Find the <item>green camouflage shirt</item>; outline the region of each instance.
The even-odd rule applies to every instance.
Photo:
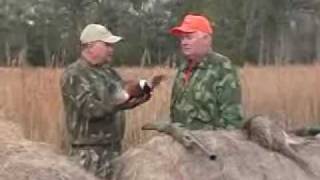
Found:
[[[241,93],[239,79],[235,68],[231,64],[230,60],[226,57],[214,52],[210,52],[192,72],[192,74],[188,82],[184,86],[184,80],[183,75],[187,65],[186,63],[182,64],[178,69],[174,83],[172,92],[171,107],[170,106],[171,114],[171,118],[173,122],[179,122],[184,126],[192,130],[203,129],[208,129],[225,128],[229,126],[239,126],[242,120],[241,109]]]
[[[123,137],[125,125],[124,122],[125,119],[123,111],[118,110],[115,104],[115,100],[117,97],[119,91],[122,91],[123,82],[119,75],[108,64],[94,67],[89,65],[86,61],[80,58],[80,59],[66,68],[61,80],[62,93],[66,117],[66,122],[70,145],[80,146],[91,145],[108,145],[118,147]],[[114,149],[114,151],[121,151],[118,149]]]

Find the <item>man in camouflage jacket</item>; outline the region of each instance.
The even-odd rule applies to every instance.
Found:
[[[238,75],[235,68],[228,58],[212,50],[212,39],[213,29],[206,17],[199,15],[188,14],[184,19],[180,26],[175,27],[170,30],[170,33],[180,38],[181,49],[186,61],[178,68],[172,92],[171,107],[171,117],[172,121],[181,123],[184,126],[192,130],[203,129],[215,129],[220,128],[235,127],[239,126],[242,120],[241,109],[241,94]]]
[[[100,178],[107,179],[112,175],[112,167],[111,160],[121,152],[121,141],[124,135],[125,119],[123,110],[132,108],[146,101],[150,98],[150,94],[146,94],[140,97],[135,97],[131,98],[123,81],[116,71],[111,68],[109,64],[112,60],[113,48],[113,44],[121,40],[121,37],[113,35],[108,29],[101,25],[97,24],[90,24],[82,31],[80,39],[82,48],[81,52],[81,56],[77,61],[66,68],[61,79],[62,94],[64,103],[66,118],[66,124],[68,136],[68,143],[70,147],[70,156],[83,166],[86,169],[92,172]]]

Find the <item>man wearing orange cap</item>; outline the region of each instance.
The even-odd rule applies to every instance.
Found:
[[[208,19],[203,16],[190,14],[185,16],[183,22],[178,26],[171,29],[170,33],[180,39],[180,47],[185,60],[178,68],[172,92],[171,107],[170,106],[171,113],[170,115],[173,122],[177,122],[188,128],[193,130],[202,129],[209,129],[226,128],[230,126],[237,127],[242,120],[241,109],[241,95],[239,79],[236,70],[232,65],[228,58],[212,50],[212,36],[214,32],[214,26],[212,27]]]

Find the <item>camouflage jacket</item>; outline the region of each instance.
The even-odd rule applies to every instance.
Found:
[[[89,65],[86,61],[80,58],[80,59],[66,68],[63,74],[61,81],[62,94],[66,117],[66,123],[69,139],[69,144],[74,146],[99,145],[108,145],[112,146],[117,147],[123,137],[125,125],[124,123],[125,118],[123,112],[116,108],[114,101],[115,97],[120,90],[122,90],[123,82],[119,75],[108,65],[93,67]]]
[[[184,85],[184,71],[187,67],[186,63],[182,64],[178,69],[174,83],[172,92],[171,105],[170,109],[171,113],[170,115],[173,122],[179,122],[184,126],[192,130],[203,129],[208,129],[225,128],[228,126],[239,126],[242,120],[241,109],[241,93],[239,79],[235,68],[231,64],[230,60],[226,57],[214,52],[210,52],[192,72],[191,79]]]

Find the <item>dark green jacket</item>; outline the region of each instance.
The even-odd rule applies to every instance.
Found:
[[[80,58],[80,59],[66,68],[61,79],[61,83],[62,93],[66,117],[66,122],[70,145],[95,145],[100,144],[109,145],[116,144],[115,147],[118,147],[123,137],[125,125],[125,119],[123,111],[116,108],[115,101],[120,91],[122,91],[123,82],[119,75],[108,65],[94,67],[89,65],[86,61]]]
[[[193,71],[192,75],[188,83],[184,86],[183,73],[187,66],[187,63],[182,64],[178,69],[174,83],[171,102],[171,118],[173,122],[179,122],[184,126],[192,130],[201,129],[208,129],[225,128],[228,126],[239,126],[242,120],[241,109],[241,93],[239,79],[236,69],[232,65],[229,59],[226,57],[214,52],[210,52]]]

